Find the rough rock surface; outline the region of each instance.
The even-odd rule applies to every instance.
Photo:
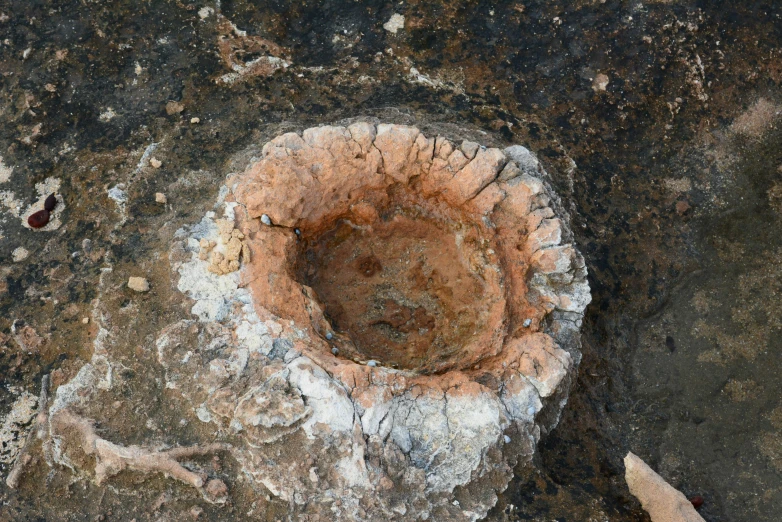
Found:
[[[520,142],[536,152],[564,201],[590,272],[593,299],[582,328],[584,358],[562,419],[531,466],[523,466],[488,517],[492,520],[539,519],[642,521],[647,517],[624,484],[622,459],[631,448],[688,496],[703,495],[703,518],[741,522],[778,522],[782,506],[779,413],[779,291],[772,277],[780,259],[780,212],[771,188],[780,183],[780,124],[767,119],[780,111],[780,2],[698,2],[686,0],[627,3],[523,1],[470,9],[445,1],[341,10],[320,2],[259,3],[241,0],[200,5],[189,2],[63,2],[54,12],[46,2],[6,2],[0,22],[9,44],[3,46],[3,97],[0,182],[2,264],[0,274],[1,417],[5,419],[22,390],[36,395],[42,375],[52,371],[53,388],[67,381],[90,357],[98,327],[129,336],[111,345],[112,360],[123,358],[101,408],[82,413],[106,439],[123,446],[162,447],[210,442],[209,426],[168,406],[159,365],[153,359],[155,331],[188,312],[168,280],[168,252],[175,229],[197,222],[214,203],[229,155],[292,130],[360,115],[419,127],[428,136],[445,135],[501,148]],[[197,491],[181,483],[123,472],[100,487],[60,466],[49,468],[35,446],[18,490],[1,492],[0,519],[183,519],[196,501],[210,520],[224,519],[229,508],[203,504]],[[39,196],[35,186],[49,177],[63,180],[61,228],[27,230],[21,215]],[[222,455],[234,513],[285,521],[286,503],[237,493],[230,456]],[[10,329],[20,319],[47,341],[33,353],[16,343]],[[246,74],[229,85],[220,77],[261,70],[277,56],[292,64],[267,76]],[[154,285],[152,294],[134,294],[124,287],[129,275],[145,275]],[[394,11],[405,16],[405,28],[394,36],[381,27]],[[593,92],[593,81],[603,73],[610,79],[605,91]],[[96,298],[112,324],[89,313]],[[22,246],[30,255],[12,264],[11,252]],[[170,100],[185,106],[182,113],[167,115]],[[154,203],[156,190],[168,194],[168,205]],[[264,51],[261,38],[283,48]],[[152,155],[164,163],[159,170],[148,164]],[[742,383],[741,403],[733,392],[735,382]],[[163,506],[155,500],[164,493],[172,497]],[[237,29],[224,30],[225,18]]]
[[[578,331],[583,310],[590,299],[583,259],[566,239],[570,235],[564,222],[555,216],[550,192],[540,178],[540,168],[526,148],[484,149],[467,142],[460,149],[445,138],[427,138],[413,127],[359,123],[347,127],[322,127],[280,136],[263,147],[263,157],[244,172],[228,179],[229,192],[221,218],[210,211],[198,225],[180,231],[170,257],[180,291],[192,299],[192,318],[170,324],[159,333],[156,344],[159,363],[165,368],[165,388],[189,403],[201,422],[215,426],[218,441],[229,444],[245,475],[288,503],[290,512],[323,520],[475,520],[484,516],[509,481],[514,464],[531,458],[541,435],[555,426],[567,396],[571,377],[580,358]],[[329,324],[330,310],[296,272],[310,247],[329,235],[338,223],[351,223],[369,238],[376,232],[390,245],[412,237],[423,243],[437,238],[411,235],[410,220],[443,225],[441,240],[459,244],[436,296],[426,301],[423,290],[385,299],[383,327],[390,336],[387,358],[372,359],[358,336]],[[111,385],[112,362],[108,351],[97,347],[92,361],[69,384],[59,387],[52,415],[88,401],[88,390]],[[471,292],[480,292],[481,301],[464,332],[443,337],[436,331],[448,329],[445,320]],[[398,369],[391,367],[394,335],[419,335],[437,347],[404,357]],[[357,265],[390,280],[379,286],[405,291],[409,273],[392,271],[383,255],[376,265]],[[215,270],[209,251],[219,244],[228,249],[233,241],[240,243],[231,257],[243,261],[243,270]],[[429,279],[438,279],[435,270],[447,271],[449,263],[425,249],[418,253]],[[78,469],[64,444],[56,442],[55,460]],[[271,227],[260,222],[263,215],[270,217]],[[64,436],[53,426],[54,441]],[[435,329],[436,337],[426,337],[426,329]],[[472,282],[465,292],[457,287]]]

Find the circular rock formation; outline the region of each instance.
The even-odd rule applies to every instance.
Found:
[[[195,300],[192,311],[199,318],[169,325],[157,340],[159,360],[166,369],[166,387],[189,399],[201,420],[218,426],[218,435],[233,444],[233,452],[246,474],[289,503],[291,512],[315,520],[475,520],[485,515],[509,481],[515,463],[529,459],[541,434],[556,425],[578,359],[580,318],[590,298],[583,259],[570,242],[570,232],[555,211],[558,204],[541,178],[545,174],[533,155],[520,145],[501,150],[466,141],[459,146],[442,137],[428,138],[414,127],[358,123],[345,127],[320,127],[277,137],[264,146],[262,156],[243,173],[229,177],[223,219],[209,213],[196,227],[182,233],[183,242],[172,255],[180,290]],[[220,256],[240,237],[241,271],[210,271],[204,245]]]

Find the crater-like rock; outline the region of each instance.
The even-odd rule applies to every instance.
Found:
[[[484,516],[507,485],[517,462],[530,460],[541,435],[556,425],[579,359],[581,316],[590,299],[584,263],[539,163],[528,150],[517,145],[504,150],[424,135],[414,127],[359,122],[347,127],[326,126],[274,137],[245,171],[228,177],[220,217],[210,211],[199,224],[180,231],[171,255],[177,289],[192,299],[192,318],[168,325],[157,337],[158,360],[166,372],[165,389],[184,398],[202,422],[213,426],[219,442],[228,443],[246,478],[289,503],[290,515],[311,520],[475,520]],[[205,248],[218,253],[235,237],[241,238],[241,267],[237,272],[212,270]],[[64,409],[79,395],[71,390],[54,409]],[[88,385],[88,370],[71,388]]]

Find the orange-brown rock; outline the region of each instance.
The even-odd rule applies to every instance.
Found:
[[[307,354],[331,367],[366,363],[428,374],[472,367],[503,352],[502,345],[538,331],[544,319],[563,299],[568,305],[585,299],[567,297],[568,289],[531,289],[526,283],[532,279],[575,279],[574,248],[562,244],[562,222],[546,204],[548,197],[540,180],[525,173],[501,151],[466,142],[459,148],[443,137],[427,138],[414,127],[358,123],[346,128],[325,126],[282,135],[265,145],[262,159],[232,180],[236,200],[246,208],[250,219],[268,215],[273,227],[263,227],[247,241],[257,253],[245,276],[258,304],[321,340],[309,343],[312,353]],[[574,293],[584,293],[583,272]],[[510,168],[514,176],[493,182]]]

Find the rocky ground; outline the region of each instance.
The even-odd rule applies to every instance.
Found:
[[[166,432],[154,421],[174,414],[161,389],[140,383],[165,382],[151,345],[181,298],[169,286],[169,251],[177,228],[198,222],[216,201],[219,186],[244,154],[280,133],[359,116],[449,130],[453,138],[480,136],[486,145],[523,144],[539,154],[570,214],[577,242],[590,272],[593,301],[587,311],[579,377],[558,428],[543,441],[534,468],[520,468],[489,520],[646,520],[624,483],[622,457],[631,449],[688,496],[703,496],[702,517],[711,521],[773,521],[782,510],[782,404],[779,400],[782,184],[782,7],[771,2],[620,1],[538,2],[194,2],[179,0],[166,2],[0,2],[0,352],[1,476],[6,476],[22,427],[31,422],[43,374],[57,387],[76,374],[95,348],[96,297],[117,318],[124,399],[103,406],[99,435],[124,444],[192,444],[200,436],[194,422]],[[187,485],[125,472],[100,487],[65,468],[48,468],[36,446],[17,491],[1,486],[0,518],[15,520],[182,520],[182,514],[216,520],[284,518],[288,506],[231,482],[229,503],[213,506]],[[48,226],[32,231],[24,219],[52,190],[62,195]],[[208,455],[200,464],[230,483],[234,462]],[[139,293],[125,287],[130,275],[147,278],[151,290]]]

